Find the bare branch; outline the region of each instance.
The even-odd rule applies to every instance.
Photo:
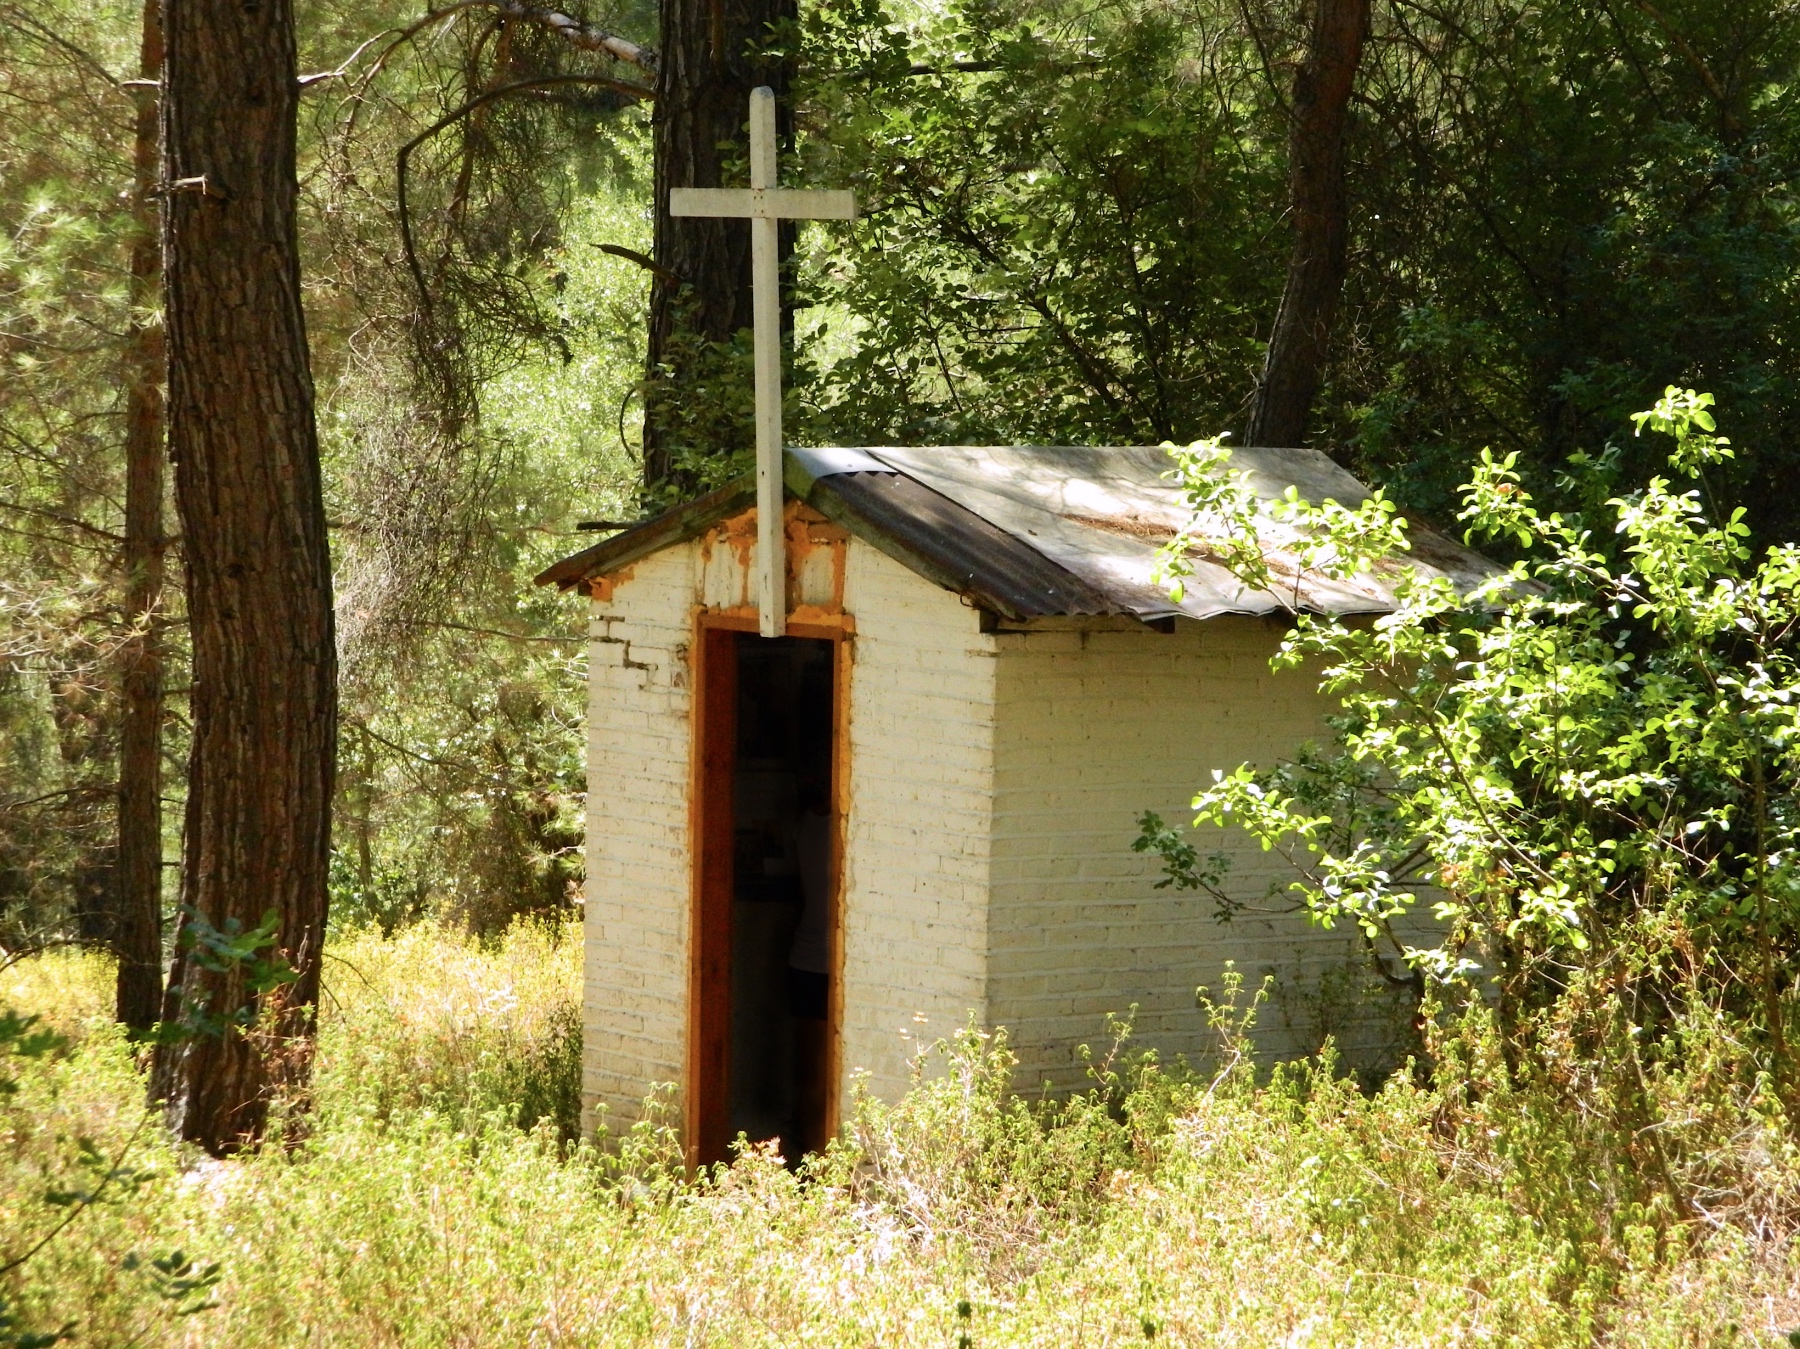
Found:
[[[352,66],[365,51],[386,34],[376,34],[362,43],[337,67],[331,70],[299,75],[297,82],[303,91],[317,84],[346,75]],[[145,83],[152,83],[160,86],[160,81]]]
[[[581,50],[599,51],[654,73],[660,63],[657,53],[616,35],[582,23],[561,12],[526,5],[514,0],[458,0],[451,4],[433,9],[402,29],[388,31],[364,42],[335,70],[301,77],[302,87],[344,75],[367,48],[382,37],[391,36],[392,40],[378,55],[360,80],[364,84],[383,68],[390,55],[429,26],[473,9],[495,9],[501,16],[520,20],[553,30]]]
[[[681,279],[672,272],[656,263],[653,259],[639,251],[615,244],[604,243],[592,245],[597,249],[610,255],[619,257],[649,271],[669,285],[678,286],[682,284]]]
[[[7,21],[45,45],[57,48],[73,59],[76,64],[114,88],[120,87],[120,82],[98,57],[76,44],[49,25],[39,21],[30,13],[8,6],[6,12]]]
[[[23,503],[0,498],[0,510],[9,510],[43,519],[72,528],[113,545],[123,544],[123,535],[99,527],[79,518]]]
[[[578,49],[599,51],[653,73],[657,70],[659,61],[657,53],[616,35],[583,23],[559,11],[526,5],[513,0],[493,0],[496,9],[505,16],[533,23],[555,32]]]
[[[27,807],[58,799],[107,794],[116,791],[118,784],[109,782],[101,784],[91,784],[54,791],[16,801],[0,802],[0,813],[22,810]]]
[[[540,635],[522,634],[498,629],[475,626],[444,620],[400,619],[394,621],[397,626],[458,631],[475,635],[493,637],[521,643],[570,643],[586,640],[582,635]]]

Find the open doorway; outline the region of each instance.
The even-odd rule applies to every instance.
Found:
[[[696,876],[692,1141],[697,1164],[723,1160],[740,1131],[754,1141],[775,1139],[791,1165],[826,1142],[830,1110],[832,971],[837,904],[835,744],[838,643],[802,635],[765,640],[754,633],[703,628],[699,690],[699,868]]]

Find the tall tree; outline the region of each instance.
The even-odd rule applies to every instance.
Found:
[[[130,249],[132,317],[123,359],[126,388],[124,557],[127,575],[125,618],[134,627],[121,652],[121,710],[118,823],[118,892],[116,1014],[119,1021],[136,1030],[148,1030],[159,1015],[161,1000],[161,788],[162,652],[157,629],[163,567],[164,441],[162,387],[164,353],[158,308],[161,270],[155,190],[158,166],[158,96],[163,60],[160,0],[144,0],[134,139],[134,187],[137,230]]]
[[[832,232],[831,253],[797,269],[806,301],[847,318],[831,320],[832,339],[799,353],[793,424],[815,443],[891,444],[1031,443],[1150,444],[1211,434],[1240,416],[1280,293],[1285,242],[1269,240],[1270,205],[1285,196],[1286,92],[1254,78],[1260,51],[1229,0],[1170,10],[1162,6],[1089,7],[1058,0],[982,0],[909,30],[891,5],[858,1],[808,8],[797,106],[806,109],[808,166],[816,176],[856,188],[864,219],[854,232]]]
[[[667,209],[671,187],[717,187],[730,157],[746,158],[748,94],[759,84],[777,91],[780,141],[786,144],[792,133],[787,100],[788,72],[781,57],[768,51],[777,26],[795,19],[795,0],[663,0],[654,113],[654,268],[650,306],[644,433],[646,484],[674,495],[688,494],[705,483],[697,460],[750,446],[749,416],[718,418],[716,410],[733,402],[717,385],[735,379],[748,389],[748,362],[735,372],[724,347],[751,324],[749,228],[743,220],[671,217]],[[791,253],[792,229],[783,227],[782,257]]]
[[[161,1050],[155,1082],[179,1134],[220,1155],[256,1141],[276,1088],[304,1077],[322,954],[336,741],[335,654],[329,555],[298,264],[295,31],[291,0],[167,0],[163,108],[163,224],[169,436],[182,531],[192,647],[193,730],[182,881],[183,914],[164,1015],[190,1032]],[[244,956],[267,912],[274,915],[273,950],[296,974],[286,985],[269,979],[271,962]]]
[[[1294,239],[1285,287],[1252,405],[1243,443],[1259,446],[1301,445],[1322,377],[1335,313],[1347,266],[1348,204],[1345,164],[1345,134],[1348,106],[1370,21],[1370,0],[1314,0],[1308,51],[1294,78],[1290,133],[1290,211]]]

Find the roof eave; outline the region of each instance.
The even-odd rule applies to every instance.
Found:
[[[714,491],[676,507],[550,566],[534,578],[534,585],[555,585],[563,592],[628,565],[657,550],[699,536],[716,522],[755,502],[755,474],[747,472]]]
[[[1192,586],[1187,603],[1173,604],[1166,595],[1095,585],[1032,545],[902,471],[855,469],[815,475],[796,454],[783,463],[785,491],[928,582],[963,597],[970,604],[1008,623],[1038,617],[1119,616],[1161,628],[1178,616],[1204,620],[1228,615],[1265,616],[1302,611],[1347,615],[1390,613],[1392,605],[1340,595],[1338,603],[1301,600],[1298,605],[1275,594],[1242,591],[1228,598],[1222,585],[1209,605]],[[713,491],[553,564],[535,577],[535,583],[567,591],[619,570],[658,550],[698,537],[717,523],[755,504],[755,476],[748,472]]]

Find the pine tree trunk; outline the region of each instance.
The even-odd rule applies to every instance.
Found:
[[[1244,439],[1247,445],[1287,447],[1302,444],[1325,365],[1334,317],[1347,267],[1348,205],[1345,164],[1345,131],[1349,101],[1369,25],[1371,0],[1316,0],[1308,54],[1295,76],[1290,137],[1290,193],[1294,244],[1284,290]]]
[[[328,547],[298,268],[295,161],[296,61],[292,0],[166,0],[163,127],[165,308],[168,349],[168,429],[182,532],[192,651],[193,736],[182,877],[183,916],[164,1017],[194,1030],[160,1054],[155,1084],[179,1133],[218,1155],[255,1143],[274,1091],[305,1077],[324,932],[336,732],[334,639]],[[195,957],[210,931],[252,930],[270,910],[277,916],[276,950],[299,974],[272,997],[258,995],[246,960]]]
[[[116,1017],[129,1028],[148,1031],[159,1016],[161,1000],[161,784],[162,656],[156,615],[163,577],[164,439],[162,389],[164,355],[161,328],[153,313],[160,301],[160,244],[154,190],[158,166],[158,98],[154,90],[140,88],[135,130],[135,191],[137,231],[130,254],[132,321],[124,355],[126,394],[125,619],[140,628],[121,652],[122,704],[118,816],[118,892]],[[144,3],[140,71],[145,80],[159,79],[163,61],[160,0]]]
[[[754,428],[748,416],[737,426],[697,413],[696,399],[720,400],[716,382],[724,371],[715,348],[752,324],[748,221],[669,216],[670,187],[722,187],[721,162],[734,153],[747,164],[748,95],[764,83],[777,91],[780,141],[791,138],[791,118],[786,107],[787,73],[779,61],[752,61],[751,46],[769,42],[771,25],[795,18],[795,0],[663,0],[654,120],[654,274],[651,293],[644,426],[646,484],[685,494],[694,487],[682,453],[721,454],[751,446]],[[793,230],[783,227],[781,255],[791,253]],[[748,388],[748,364],[737,374]]]

